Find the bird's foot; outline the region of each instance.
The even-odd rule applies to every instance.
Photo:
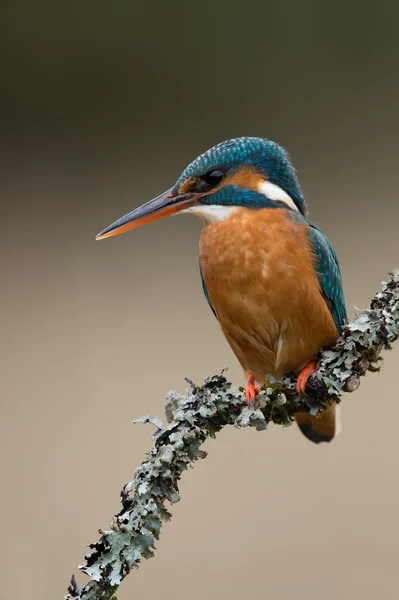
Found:
[[[254,409],[256,402],[256,395],[261,391],[255,384],[254,375],[248,375],[247,378],[245,388],[245,396],[248,407]]]
[[[309,378],[316,370],[317,364],[317,360],[312,360],[301,370],[298,376],[296,384],[296,390],[298,394],[304,394],[307,382]]]

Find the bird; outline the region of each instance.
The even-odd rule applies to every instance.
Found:
[[[296,390],[303,398],[308,377],[316,371],[318,351],[334,345],[346,320],[346,310],[340,269],[336,253],[326,236],[309,220],[308,209],[295,169],[285,148],[273,141],[259,137],[237,137],[219,143],[197,157],[186,167],[170,189],[117,220],[95,237],[99,240],[128,231],[170,215],[191,214],[199,216],[203,222],[199,245],[199,268],[205,297],[228,343],[244,371],[245,381],[244,394],[249,408],[254,408],[261,385],[290,373],[297,374]],[[340,430],[338,407],[335,401],[317,416],[301,410],[294,415],[301,432],[314,443],[330,442]]]

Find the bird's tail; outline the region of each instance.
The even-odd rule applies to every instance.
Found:
[[[301,432],[310,440],[315,443],[330,442],[333,438],[339,434],[341,428],[340,415],[340,406],[333,402],[322,412],[313,417],[311,414],[304,412],[299,412],[295,414],[295,418]]]

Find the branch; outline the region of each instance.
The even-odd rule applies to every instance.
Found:
[[[151,422],[156,428],[153,447],[147,458],[136,471],[132,482],[126,484],[121,491],[122,510],[113,517],[109,530],[100,530],[101,539],[90,546],[92,553],[85,555],[85,563],[78,568],[90,577],[90,582],[83,587],[78,587],[73,575],[66,600],[115,600],[116,589],[129,572],[140,565],[141,559],[154,557],[155,541],[159,539],[162,522],[170,519],[171,515],[165,507],[166,500],[174,504],[180,500],[178,482],[183,472],[207,454],[200,448],[208,437],[214,437],[226,424],[238,427],[252,426],[259,430],[266,429],[269,422],[288,426],[293,422],[295,411],[306,410],[314,414],[321,411],[332,401],[339,402],[342,394],[357,389],[362,375],[369,371],[379,371],[380,352],[399,337],[399,270],[390,274],[390,279],[373,298],[368,309],[360,313],[358,317],[344,327],[335,347],[321,352],[316,373],[308,381],[305,398],[299,398],[295,391],[295,376],[293,375],[262,389],[258,396],[258,407],[255,411],[247,408],[241,389],[232,387],[223,374],[207,379],[200,388],[188,381],[193,389],[183,397],[174,391],[170,392],[165,407],[167,426],[155,417],[147,416],[137,420],[144,423]]]

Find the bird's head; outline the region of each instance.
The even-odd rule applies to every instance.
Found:
[[[255,137],[241,137],[222,142],[205,152],[188,165],[172,188],[124,216],[98,234],[97,239],[101,239],[122,233],[169,215],[191,212],[200,215],[207,223],[225,219],[238,207],[257,209],[265,207],[281,207],[307,215],[307,209],[297,177],[287,152],[275,142]]]

